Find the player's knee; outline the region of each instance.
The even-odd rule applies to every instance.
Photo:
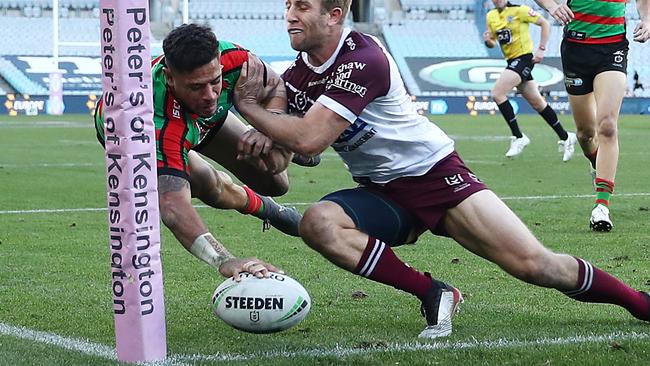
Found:
[[[517,278],[528,283],[539,285],[543,285],[547,282],[549,266],[542,253],[528,253],[519,255],[512,260],[512,266],[508,267],[508,272]]]
[[[545,100],[540,96],[539,98],[532,98],[529,102],[532,108],[539,113],[541,113],[546,108],[547,104]]]
[[[327,243],[332,241],[333,239],[332,231],[336,225],[331,220],[331,213],[327,205],[314,204],[303,213],[303,217],[301,221],[299,230],[302,238],[310,247],[317,251],[322,252],[327,247]]]
[[[576,132],[577,138],[581,144],[585,144],[590,142],[590,141],[594,139],[596,132],[595,130],[590,128],[589,129],[581,128],[583,129],[578,129]]]
[[[289,180],[287,174],[277,174],[271,179],[267,182],[257,185],[250,185],[252,189],[259,193],[267,196],[276,197],[281,196],[287,193],[289,189]]]
[[[607,115],[600,118],[598,125],[598,133],[599,137],[608,138],[615,138],[617,135],[617,122],[615,116],[611,115]]]
[[[501,104],[506,98],[505,94],[500,91],[496,88],[492,88],[491,92],[491,96],[494,101],[498,104]]]

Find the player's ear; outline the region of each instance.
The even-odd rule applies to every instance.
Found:
[[[333,9],[329,11],[330,19],[327,24],[330,25],[343,24],[343,23],[345,19],[342,19],[344,13],[341,7],[334,7]]]
[[[173,73],[168,67],[164,67],[163,70],[167,83],[170,87],[174,87],[174,82]]]

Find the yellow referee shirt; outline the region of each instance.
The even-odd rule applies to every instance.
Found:
[[[496,39],[500,46],[504,57],[508,60],[518,57],[525,54],[532,53],[533,45],[529,32],[529,23],[536,23],[540,16],[537,12],[525,5],[513,5],[509,4],[500,12],[496,8],[489,11],[486,19],[488,28]]]

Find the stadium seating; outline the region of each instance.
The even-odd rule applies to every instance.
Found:
[[[37,84],[26,76],[26,75],[14,66],[14,64],[5,59],[0,56],[0,74],[18,93],[34,95],[43,94],[47,94],[48,90]]]
[[[189,15],[191,19],[283,19],[284,13],[284,9],[280,1],[266,0],[255,0],[239,1],[233,0],[229,1],[199,0],[189,0]]]
[[[296,53],[290,46],[285,23],[282,19],[258,19],[254,21],[243,19],[232,19],[223,18],[219,19],[213,19],[208,22],[217,35],[218,38],[234,42],[248,49],[253,50],[256,54],[267,57],[276,57],[293,58]]]
[[[401,0],[399,10],[393,7],[385,8],[378,1],[374,10],[374,20],[378,30],[403,73],[408,88],[417,93],[418,89],[406,63],[406,58],[415,57],[470,58],[501,57],[498,49],[487,49],[482,42],[485,12],[491,5],[490,0]],[[289,60],[295,56],[295,51],[291,49],[286,31],[283,6],[279,0],[189,0],[189,16],[191,21],[208,24],[213,28],[218,37],[242,45],[268,60]],[[52,0],[0,0],[0,55],[15,56],[46,56],[52,54]],[[82,42],[90,44],[99,42],[99,0],[60,0],[59,14],[61,18],[59,33],[61,42]],[[642,44],[630,42],[628,69],[631,76],[636,70],[641,76],[641,81],[649,86],[648,91],[639,92],[644,96],[650,96],[650,48]],[[516,0],[512,2],[524,4],[540,11],[552,24],[546,57],[559,57],[563,28],[556,23],[532,0]],[[5,67],[8,60],[3,61],[2,77],[15,89],[29,90],[32,94],[39,91],[29,83],[27,77],[14,67]],[[98,56],[99,46],[61,46],[58,53],[62,56]],[[639,17],[634,0],[625,5],[629,40]],[[531,26],[531,34],[534,41],[539,39],[541,27]],[[175,16],[173,24],[179,25],[181,7],[171,10]],[[152,49],[152,54],[159,54],[162,50],[157,46]]]

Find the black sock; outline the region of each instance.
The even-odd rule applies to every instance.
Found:
[[[519,138],[523,137],[518,125],[516,117],[512,106],[507,99],[502,103],[497,105],[497,106],[506,122],[507,122],[513,136]]]
[[[556,133],[561,140],[565,140],[568,138],[568,134],[559,121],[557,115],[553,109],[552,109],[548,103],[544,110],[538,112],[544,119],[547,123]]]

